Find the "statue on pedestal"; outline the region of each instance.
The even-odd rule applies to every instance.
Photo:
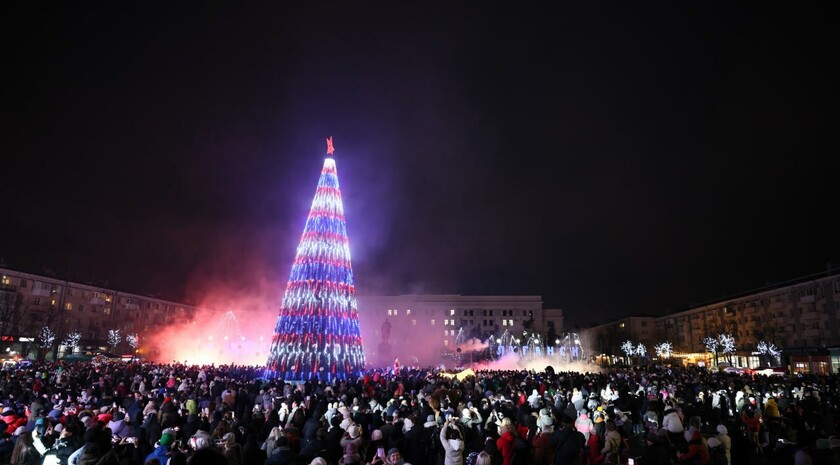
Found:
[[[392,324],[386,319],[382,324],[380,328],[381,343],[379,344],[378,349],[380,354],[386,355],[391,353],[390,337]]]

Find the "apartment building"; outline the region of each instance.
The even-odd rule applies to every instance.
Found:
[[[391,354],[416,357],[422,362],[432,361],[441,351],[456,350],[457,333],[461,328],[465,339],[475,338],[486,339],[491,335],[500,335],[507,331],[511,334],[521,335],[526,330],[546,335],[551,331],[558,334],[562,333],[563,323],[563,309],[543,309],[542,296],[474,296],[452,295],[399,295],[395,296],[357,296],[363,336],[369,358],[378,359],[377,349],[382,339],[382,330],[386,320],[390,333]],[[423,350],[411,350],[422,346]]]
[[[840,351],[834,348],[840,346],[840,272],[834,270],[784,282],[695,306],[689,309],[654,318],[648,317],[630,317],[585,329],[581,332],[584,345],[599,353],[621,355],[620,342],[626,339],[644,342],[650,351],[653,344],[664,341],[671,342],[675,353],[691,354],[693,359],[708,358],[704,340],[707,336],[727,333],[734,336],[737,350],[732,363],[737,366],[752,367],[760,366],[760,358],[756,352],[759,341],[770,342],[783,351],[783,358],[793,371],[817,373],[840,372]],[[652,329],[645,335],[641,332],[652,324]]]
[[[635,344],[643,343],[647,350],[652,352],[655,343],[654,333],[655,329],[654,317],[641,316],[628,317],[583,329],[579,333],[582,345],[587,354],[593,355],[604,354],[622,354],[621,345],[624,341],[630,340]]]
[[[806,277],[725,299],[694,307],[688,310],[667,315],[656,319],[656,331],[669,335],[676,348],[688,352],[703,351],[703,337],[711,333],[726,332],[735,336],[739,348],[745,351],[753,351],[760,340],[774,343],[781,348],[808,347],[822,347],[840,345],[840,273],[834,272]]]
[[[123,335],[133,333],[143,334],[154,330],[157,326],[171,323],[177,320],[189,321],[197,311],[196,307],[146,296],[7,269],[0,267],[0,329],[4,343],[14,344],[18,351],[26,351],[28,345],[19,342],[34,342],[44,326],[48,326],[57,336],[57,344],[68,333],[75,331],[81,334],[80,347],[107,347],[108,330],[119,329]]]

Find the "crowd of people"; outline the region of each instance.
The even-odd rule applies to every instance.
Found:
[[[240,465],[333,464],[384,465],[547,465],[654,464],[745,465],[749,464],[840,465],[840,438],[838,430],[838,376],[789,375],[768,377],[710,371],[698,368],[632,367],[589,373],[543,371],[479,371],[463,378],[435,369],[408,368],[372,371],[356,379],[331,383],[262,381],[260,367],[135,363],[86,363],[40,363],[0,371],[0,465]]]

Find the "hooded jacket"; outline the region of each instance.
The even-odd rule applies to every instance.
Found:
[[[574,425],[576,430],[583,434],[586,440],[589,440],[590,433],[594,426],[592,421],[586,412],[583,412],[575,421]]]
[[[108,428],[110,428],[112,432],[112,435],[120,438],[124,438],[129,436],[131,429],[131,427],[127,424],[123,418],[119,420],[113,420],[108,423]]]
[[[671,433],[682,433],[684,429],[682,422],[675,408],[669,408],[663,412],[663,417],[662,424],[663,428],[667,429]]]
[[[440,434],[440,439],[445,452],[445,456],[444,465],[463,465],[464,441],[460,439],[448,440],[446,436],[448,429],[448,423],[442,427]]]

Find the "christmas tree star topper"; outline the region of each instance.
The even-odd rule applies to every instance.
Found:
[[[326,139],[327,147],[327,155],[332,155],[334,152],[334,148],[333,143],[332,136],[331,136]]]

